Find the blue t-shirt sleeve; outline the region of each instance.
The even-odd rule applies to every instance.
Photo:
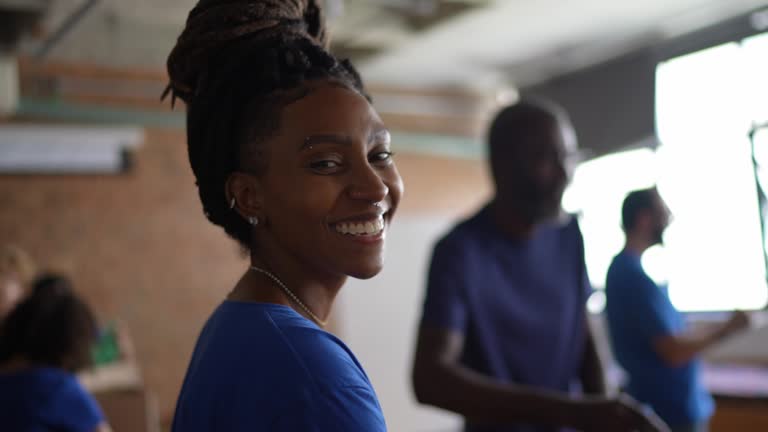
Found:
[[[622,289],[622,293],[620,305],[620,310],[627,314],[627,318],[640,337],[649,341],[657,337],[672,334],[675,330],[672,322],[668,318],[668,301],[653,281],[645,274],[638,272],[634,272],[623,278],[625,283]]]
[[[343,386],[324,390],[318,395],[308,395],[299,402],[289,405],[287,409],[277,416],[273,425],[269,430],[275,432],[292,432],[296,431],[319,432],[355,432],[359,431],[374,432],[386,432],[386,425],[376,398],[369,388],[361,386]]]
[[[463,256],[462,249],[454,242],[450,242],[444,239],[435,246],[428,275],[426,296],[423,310],[422,325],[464,332],[467,320],[466,283],[465,273],[467,264]]]
[[[82,387],[73,375],[64,380],[51,401],[49,413],[49,418],[51,426],[62,427],[69,431],[86,432],[93,432],[105,419],[103,414],[95,399]]]
[[[571,222],[577,238],[578,248],[578,255],[580,271],[580,285],[583,304],[588,300],[594,291],[589,276],[586,264],[585,255],[585,250],[583,236],[578,223],[578,218],[574,216]]]

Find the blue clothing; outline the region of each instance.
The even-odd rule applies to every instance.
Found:
[[[671,431],[673,432],[708,432],[709,428],[707,423],[699,423],[699,424],[677,427]]]
[[[92,432],[104,421],[104,417],[97,403],[81,386],[74,375],[63,370],[52,368],[36,368],[17,372],[0,374],[0,427],[3,431],[26,432],[48,432],[52,431],[71,432]]]
[[[212,314],[201,333],[190,363],[177,405],[172,430],[176,432],[337,431],[341,432],[364,431],[380,432],[386,430],[383,414],[373,389],[364,371],[349,349],[337,338],[321,329],[285,305],[225,301]]]
[[[464,348],[461,358],[462,365],[502,383],[511,383],[571,393],[578,389],[580,368],[584,354],[586,331],[585,303],[591,291],[584,265],[582,236],[575,218],[565,225],[538,226],[529,238],[513,239],[498,230],[487,207],[468,220],[461,223],[437,243],[433,253],[421,326],[457,331],[464,336]],[[506,427],[484,427],[467,423],[464,430],[473,432],[542,431],[551,429],[521,425],[510,425]]]
[[[702,383],[700,362],[695,360],[679,367],[671,367],[664,363],[653,347],[653,340],[658,337],[678,333],[685,329],[685,323],[682,316],[673,306],[663,288],[658,286],[643,270],[640,257],[624,250],[614,258],[607,273],[606,288],[607,303],[606,312],[613,349],[616,359],[629,375],[628,392],[638,400],[651,406],[658,415],[673,428],[705,422],[714,412],[714,402]]]

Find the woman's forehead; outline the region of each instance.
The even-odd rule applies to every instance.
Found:
[[[382,123],[377,114],[365,97],[355,90],[340,85],[326,84],[312,89],[303,97],[285,106],[282,113],[283,125],[295,130],[302,129],[304,133],[314,133],[344,129],[357,128],[368,129],[373,125]]]

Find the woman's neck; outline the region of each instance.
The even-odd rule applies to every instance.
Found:
[[[228,297],[229,300],[281,304],[291,307],[305,317],[320,324],[326,321],[331,312],[333,303],[338,292],[346,280],[346,276],[315,271],[292,260],[276,259],[280,254],[253,253],[251,259],[251,266],[263,271],[256,271],[250,268],[243,276]],[[314,316],[309,315],[305,310],[292,299],[290,293],[296,296],[302,304],[308,308]],[[268,273],[284,284],[284,288],[276,281],[271,278]]]

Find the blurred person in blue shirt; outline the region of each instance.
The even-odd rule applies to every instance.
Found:
[[[418,400],[465,416],[465,432],[523,432],[562,431],[564,426],[587,431],[623,432],[667,430],[655,416],[643,413],[639,405],[629,398],[606,396],[601,366],[587,323],[585,304],[591,292],[584,261],[583,240],[576,219],[561,211],[561,200],[573,168],[571,162],[577,147],[574,131],[564,110],[544,101],[523,100],[500,111],[491,125],[488,141],[495,196],[480,212],[455,227],[434,246],[413,370],[413,387]]]
[[[103,414],[94,398],[85,391],[74,374],[90,365],[92,344],[96,334],[96,322],[88,306],[75,295],[67,279],[54,275],[44,275],[34,283],[30,294],[17,304],[0,326],[0,429],[17,432],[45,432],[49,431],[74,432],[103,432],[110,431]]]
[[[606,284],[607,307],[606,311],[612,346],[616,359],[628,374],[627,392],[641,402],[648,404],[676,432],[704,432],[714,409],[714,401],[702,383],[700,354],[703,350],[749,325],[746,313],[736,312],[724,323],[702,333],[687,328],[682,314],[676,310],[667,295],[666,286],[659,286],[647,275],[642,266],[641,257],[649,247],[663,243],[663,234],[670,221],[670,212],[655,187],[632,192],[625,198],[622,208],[622,222],[626,237],[626,246],[613,260],[608,270]]]

